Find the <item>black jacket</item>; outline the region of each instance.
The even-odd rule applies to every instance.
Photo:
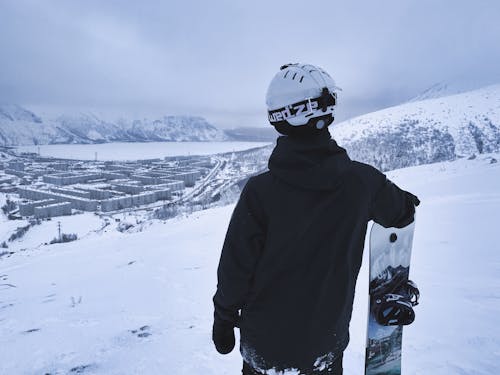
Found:
[[[296,368],[308,373],[332,363],[346,347],[349,339],[348,329],[351,316],[355,285],[361,263],[367,224],[372,219],[385,226],[404,226],[413,220],[415,197],[400,189],[375,168],[349,159],[346,152],[326,133],[311,139],[298,140],[288,137],[280,137],[269,161],[269,171],[251,178],[244,188],[231,218],[219,263],[217,292],[214,297],[215,319],[240,327],[241,338],[240,349],[244,360],[258,370]]]

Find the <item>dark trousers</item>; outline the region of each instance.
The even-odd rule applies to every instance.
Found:
[[[343,369],[342,364],[343,356],[340,356],[329,368],[322,371],[318,371],[311,373],[306,373],[300,375],[343,375]],[[243,367],[242,374],[245,375],[266,375],[257,371],[244,361],[243,362]]]

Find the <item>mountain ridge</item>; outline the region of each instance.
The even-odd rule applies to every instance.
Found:
[[[341,146],[345,147],[353,159],[371,164],[382,170],[387,170],[454,159],[465,156],[500,151],[500,84],[453,95],[405,103],[353,118],[332,126],[330,130],[332,135]]]
[[[123,141],[128,142],[143,141],[223,141],[228,140],[228,136],[201,116],[165,116],[151,120],[145,118],[140,120],[136,119],[131,120],[122,118],[116,121],[110,121],[104,120],[92,112],[81,112],[70,114],[62,114],[48,118],[44,118],[16,104],[1,104],[0,109],[0,145],[9,146],[52,144],[71,144],[102,143]]]

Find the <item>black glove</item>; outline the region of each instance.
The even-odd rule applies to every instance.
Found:
[[[420,201],[417,196],[405,191],[406,198],[405,210],[403,215],[399,218],[397,222],[394,226],[398,228],[403,228],[410,224],[414,221],[415,207],[419,205]]]
[[[419,198],[416,196],[412,194],[407,192],[407,193],[410,197],[410,198],[412,201],[415,207],[418,206],[419,206],[420,202]]]
[[[215,319],[213,325],[212,338],[215,345],[217,351],[221,354],[226,354],[230,353],[233,349],[235,345],[234,326],[227,322],[217,319]]]

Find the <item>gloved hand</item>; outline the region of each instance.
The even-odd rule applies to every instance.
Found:
[[[221,354],[226,354],[230,353],[233,349],[235,345],[234,326],[227,322],[217,319],[215,319],[213,325],[212,338],[215,345],[217,351]]]
[[[407,193],[412,201],[415,207],[418,206],[419,206],[420,202],[419,198],[416,196],[408,192]]]
[[[415,211],[415,207],[419,205],[420,201],[417,196],[405,191],[405,196],[406,194],[405,201],[406,199],[405,209],[402,216],[398,220],[394,226],[398,228],[403,228],[410,224],[414,221]]]

